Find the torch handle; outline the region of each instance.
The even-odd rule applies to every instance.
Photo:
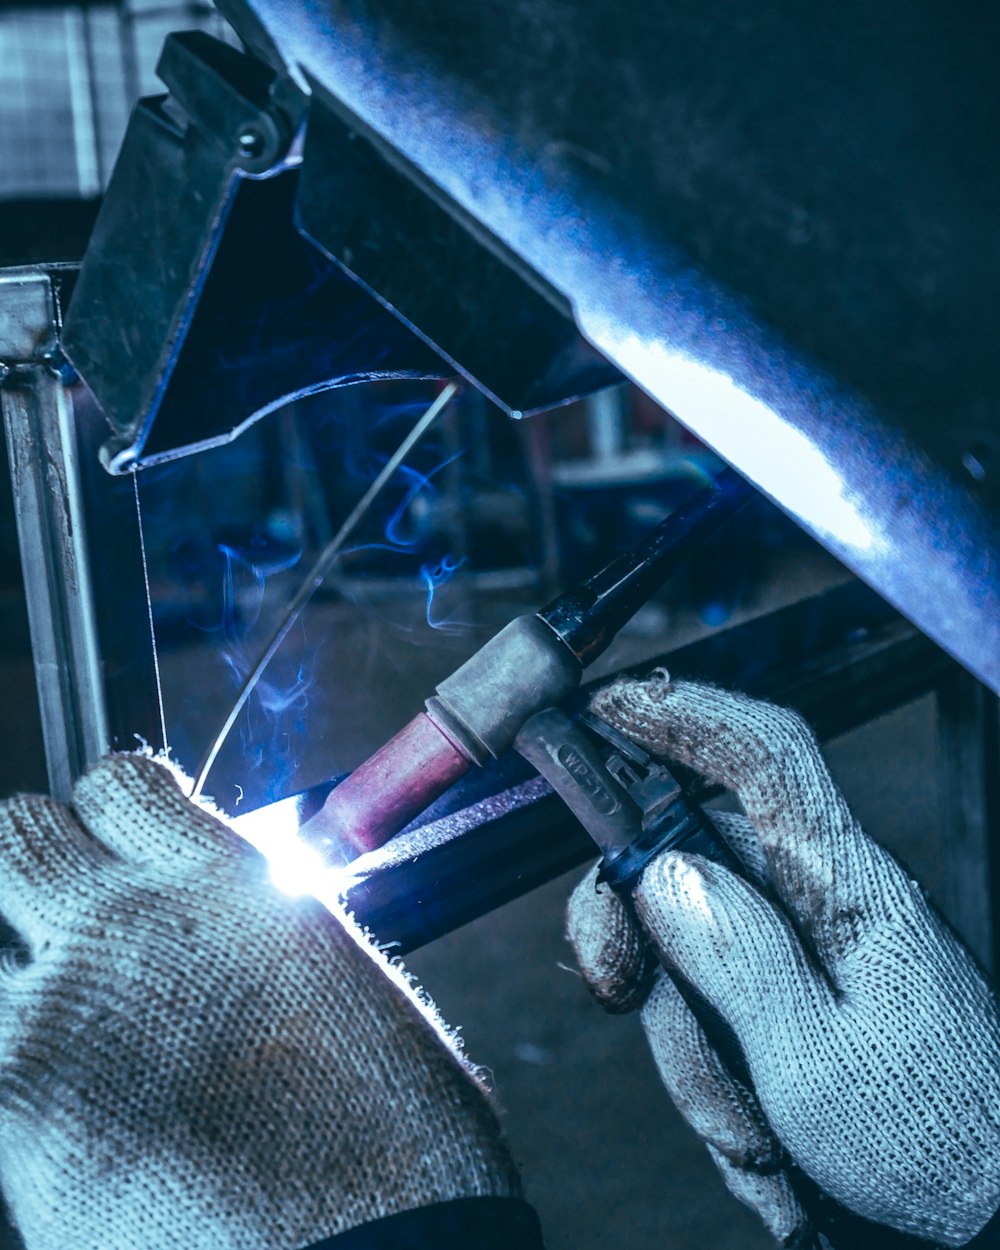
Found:
[[[674,511],[633,548],[621,554],[589,578],[542,608],[537,614],[584,666],[589,665],[605,651],[622,627],[664,583],[681,561],[712,536],[754,496],[753,488],[731,468],[726,468]]]

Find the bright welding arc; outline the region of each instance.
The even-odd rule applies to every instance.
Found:
[[[241,688],[233,705],[218,733],[212,741],[199,767],[191,796],[198,797],[221,748],[229,735],[249,697],[269,664],[315,592],[321,584],[341,553],[345,543],[360,523],[371,506],[410,452],[459,392],[458,383],[449,383],[412,428],[345,520],[334,537],[321,553],[291,601],[285,614]]]

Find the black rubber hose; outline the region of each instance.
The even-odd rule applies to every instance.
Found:
[[[590,664],[607,649],[621,628],[669,577],[679,563],[720,528],[754,496],[754,489],[734,470],[727,468],[666,518],[638,545],[614,559],[595,574],[536,613],[560,638],[584,667]]]

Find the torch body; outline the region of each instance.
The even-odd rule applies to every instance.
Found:
[[[638,546],[615,559],[596,575],[535,613],[517,617],[438,686],[423,712],[331,792],[321,810],[301,827],[299,835],[320,849],[327,861],[339,863],[383,844],[434,801],[473,764],[482,765],[510,749],[525,723],[539,712],[563,701],[579,684],[584,668],[606,650],[622,625],[642,606],[685,556],[711,535],[750,499],[752,490],[728,468],[661,524]]]
[[[542,708],[562,700],[578,686],[583,667],[559,636],[536,615],[528,614],[509,623],[438,687],[422,712],[331,792],[321,810],[301,827],[300,834],[320,850],[327,862],[339,862],[382,845],[454,783],[473,764],[481,765],[509,750],[524,722]]]

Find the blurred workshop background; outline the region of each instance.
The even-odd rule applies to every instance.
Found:
[[[435,684],[513,615],[534,607],[638,538],[719,466],[713,455],[638,390],[624,384],[530,421],[512,422],[474,391],[465,390],[371,512],[278,656],[221,752],[205,789],[233,814],[261,806],[355,767],[418,709]],[[562,932],[563,905],[580,870],[573,872],[414,953],[407,962],[451,1023],[461,1028],[470,1055],[493,1072],[511,1141],[552,1250],[763,1250],[770,1242],[752,1217],[726,1196],[710,1162],[661,1092],[635,1018],[604,1018],[576,977]],[[436,392],[437,384],[395,382],[354,387],[310,397],[265,418],[234,443],[143,471],[139,482],[150,593],[168,739],[179,762],[193,771],[305,571]],[[153,66],[170,30],[198,28],[232,39],[211,5],[125,1],[118,3],[0,5],[0,266],[78,261],[82,254],[134,99],[159,90]],[[624,632],[601,666],[609,673],[850,582],[849,573],[763,499],[686,565]],[[900,854],[959,923],[947,838],[953,794],[943,761],[957,750],[947,701],[930,693],[829,742],[831,765],[863,823]],[[46,779],[9,477],[0,471],[0,794],[46,788]],[[8,1230],[0,1248],[19,1244]]]

